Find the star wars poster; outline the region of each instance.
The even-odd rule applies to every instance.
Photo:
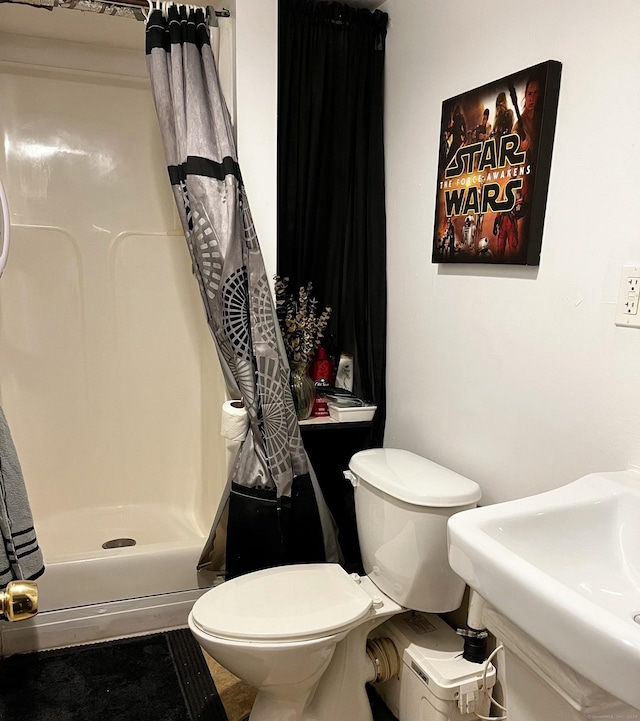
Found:
[[[447,100],[443,104],[441,124],[433,250],[432,261],[438,263],[481,263],[539,265],[540,253],[560,83],[561,62],[548,61]]]

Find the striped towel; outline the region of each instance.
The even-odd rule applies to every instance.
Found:
[[[35,579],[44,572],[43,558],[37,541],[30,508],[21,468],[4,413],[0,407],[0,530],[3,542],[0,546],[0,589],[9,582],[18,579]]]

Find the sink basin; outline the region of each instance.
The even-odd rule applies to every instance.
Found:
[[[448,519],[449,561],[454,571],[487,602],[562,661],[589,680],[631,706],[640,709],[640,531],[640,471],[590,474],[558,489],[526,498],[461,512]]]

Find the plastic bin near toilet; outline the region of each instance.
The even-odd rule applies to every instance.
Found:
[[[408,612],[392,619],[375,630],[374,637],[387,637],[393,640],[402,661],[400,678],[376,684],[376,690],[399,721],[470,721],[478,719],[476,713],[487,715],[489,708],[489,696],[482,688],[483,665],[469,662],[462,657],[463,639],[437,615],[414,612]],[[494,666],[489,665],[486,678],[487,687],[490,692],[496,679]]]

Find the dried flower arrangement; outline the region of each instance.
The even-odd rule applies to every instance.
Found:
[[[289,361],[296,363],[310,363],[313,359],[317,348],[323,336],[331,314],[331,307],[326,307],[319,316],[317,312],[318,300],[310,295],[312,288],[311,281],[305,286],[300,287],[297,298],[288,293],[289,278],[275,277],[276,312]]]

